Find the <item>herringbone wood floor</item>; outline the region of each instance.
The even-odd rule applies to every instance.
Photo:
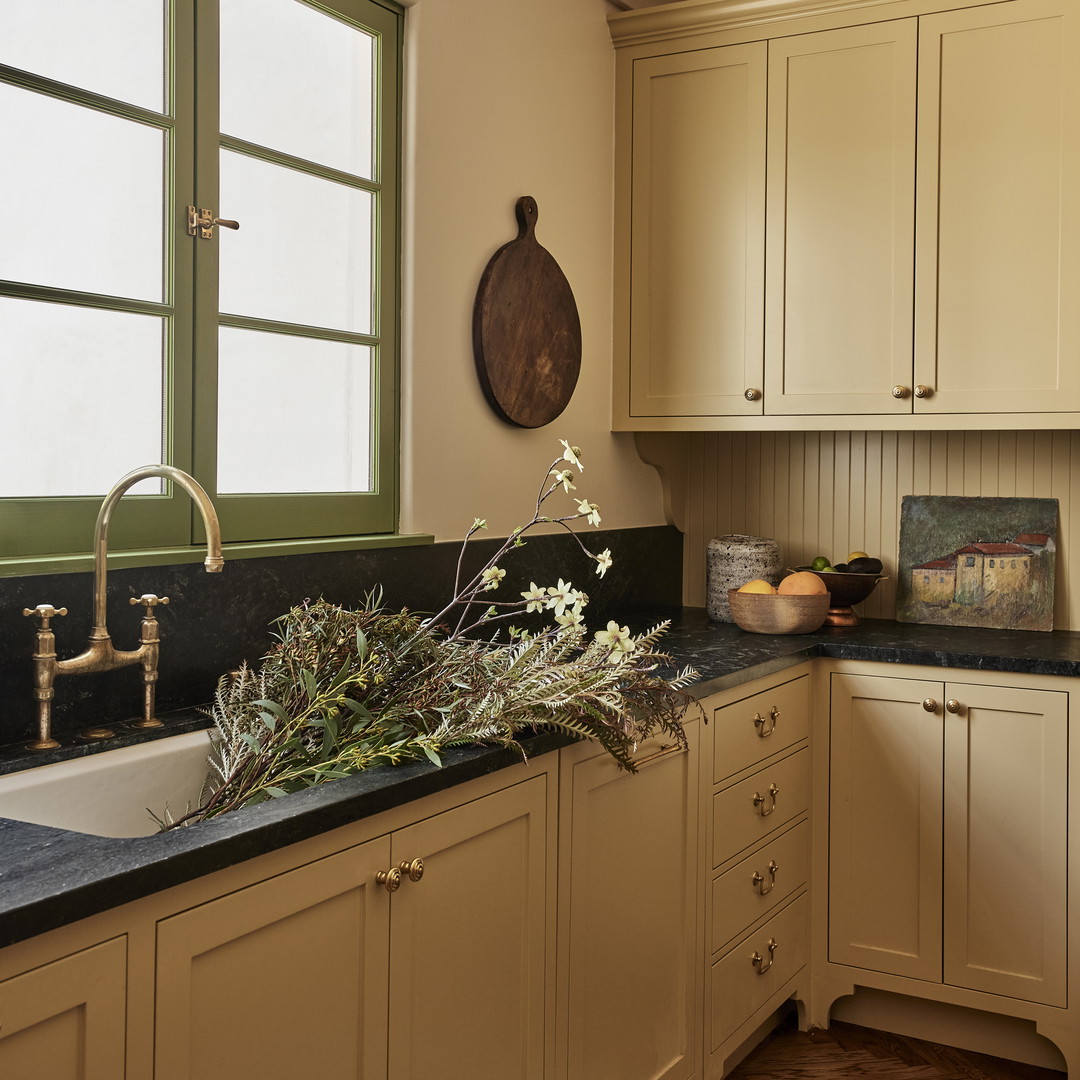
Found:
[[[834,1021],[829,1029],[806,1033],[795,1030],[794,1025],[785,1025],[763,1042],[729,1075],[728,1080],[831,1080],[835,1078],[866,1078],[870,1080],[1064,1080],[1064,1073]]]

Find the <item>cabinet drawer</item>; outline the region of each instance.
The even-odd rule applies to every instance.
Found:
[[[805,748],[785,758],[774,762],[743,780],[717,793],[713,798],[713,866],[717,866],[753,845],[807,809],[809,797],[809,751]]]
[[[713,777],[715,783],[750,767],[807,737],[809,708],[809,677],[805,675],[771,689],[715,710],[714,762]]]
[[[807,902],[804,894],[777,913],[764,927],[749,935],[713,965],[711,970],[710,1049],[714,1051],[794,976],[807,962]]]
[[[753,923],[778,906],[807,882],[809,865],[810,834],[808,822],[803,822],[765,844],[713,881],[711,893],[711,952],[717,951]]]

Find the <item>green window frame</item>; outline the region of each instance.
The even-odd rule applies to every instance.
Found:
[[[371,34],[375,42],[374,160],[371,178],[362,178],[241,140],[218,130],[219,0],[171,0],[167,5],[167,87],[165,112],[156,112],[0,63],[0,82],[162,131],[167,138],[164,223],[165,287],[162,301],[138,300],[0,279],[0,297],[160,317],[165,324],[165,405],[162,460],[193,474],[215,501],[226,544],[239,554],[273,554],[404,541],[396,536],[398,472],[399,200],[402,9],[384,0],[294,1]],[[188,235],[188,205],[231,216],[218,200],[219,158],[222,148],[370,193],[374,205],[372,333],[359,333],[218,313],[219,238],[208,242]],[[218,373],[217,359],[219,326],[268,331],[301,338],[366,346],[372,352],[372,490],[366,492],[219,494],[217,488]],[[0,498],[0,575],[83,567],[87,562],[93,527],[102,495]],[[127,496],[120,505],[109,533],[116,563],[186,562],[201,540],[200,522],[185,494],[165,488],[160,494]],[[86,208],[98,221],[123,227],[123,207]],[[302,229],[303,215],[283,207],[283,222]],[[41,438],[49,439],[47,407],[43,410]],[[34,468],[32,447],[17,468]],[[8,148],[10,168],[18,161],[18,148]],[[132,459],[131,469],[152,462]]]

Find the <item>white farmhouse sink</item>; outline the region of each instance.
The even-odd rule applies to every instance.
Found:
[[[167,808],[175,819],[198,804],[202,787],[208,773],[209,731],[200,730],[0,776],[0,817],[102,836],[127,837],[151,835],[159,830],[151,812],[161,818]]]

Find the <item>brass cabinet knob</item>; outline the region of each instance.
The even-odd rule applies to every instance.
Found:
[[[752,402],[761,398],[761,390],[754,388],[747,388],[744,392],[745,399]]]
[[[928,697],[922,701],[922,706],[925,711],[933,713],[937,711],[938,705],[935,699]]]
[[[399,866],[400,872],[414,882],[420,881],[424,873],[424,863],[422,858],[416,858],[410,861],[406,860],[401,862]]]
[[[921,384],[915,386],[914,391],[915,397],[921,399],[929,398],[933,392],[931,387]]]
[[[949,699],[946,703],[946,710],[952,714],[958,714],[962,712],[963,707],[961,703],[955,699]]]
[[[908,397],[910,392],[907,387],[901,385],[897,385],[893,387],[891,392],[893,397],[899,399],[904,399]]]
[[[402,871],[397,866],[390,869],[377,872],[376,877],[376,881],[384,886],[388,892],[393,893],[401,886]]]

